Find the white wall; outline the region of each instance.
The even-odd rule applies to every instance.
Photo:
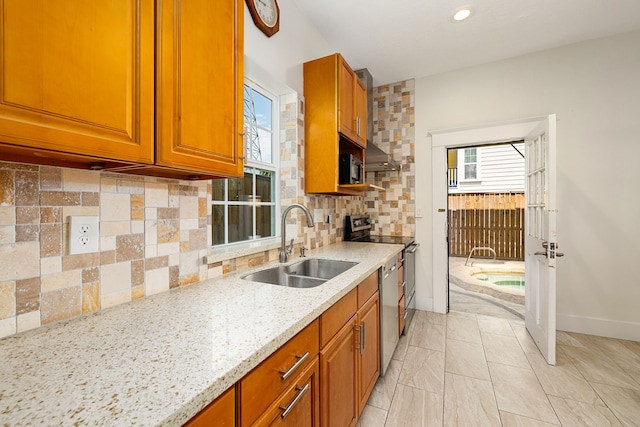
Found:
[[[423,245],[419,252],[417,294],[419,303],[426,309],[431,304],[434,290],[429,276],[432,268],[431,231],[433,216],[438,207],[432,206],[431,145],[427,135],[430,131],[557,114],[558,168],[558,248],[567,255],[558,261],[558,329],[640,339],[640,276],[636,267],[640,249],[640,166],[640,48],[640,30],[630,33],[582,43],[443,74],[416,79],[416,164],[425,166],[416,168],[416,207],[425,214],[415,222],[417,238]]]
[[[245,73],[257,79],[261,83],[266,85],[282,94],[296,91],[303,94],[303,63],[313,59],[331,54],[335,52],[306,17],[302,15],[293,1],[279,2],[281,20],[279,32],[268,38],[255,26],[245,3]]]

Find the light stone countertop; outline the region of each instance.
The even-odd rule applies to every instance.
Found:
[[[47,326],[0,340],[0,426],[44,425],[179,426],[236,382],[364,279],[404,248],[400,245],[345,242],[309,251],[308,258],[314,257],[356,261],[360,264],[316,288],[298,289],[241,280],[240,275],[277,265],[277,262],[148,297],[96,313]],[[289,263],[301,260],[294,255]]]

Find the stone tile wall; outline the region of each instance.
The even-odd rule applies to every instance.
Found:
[[[374,128],[373,143],[390,154],[401,166],[401,171],[371,172],[366,173],[366,181],[382,187],[385,191],[367,193],[364,200],[367,212],[371,215],[376,228],[372,232],[387,235],[415,236],[415,100],[414,79],[398,83],[374,88],[373,97],[374,97],[373,108]]]
[[[152,294],[199,281],[207,277],[207,267],[203,260],[208,250],[210,227],[207,223],[207,216],[210,212],[210,193],[205,182],[192,182],[100,172],[0,162],[0,288],[0,338],[46,324],[120,304]],[[98,216],[100,221],[99,253],[68,255],[69,217],[76,215]]]

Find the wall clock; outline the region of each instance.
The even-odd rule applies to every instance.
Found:
[[[245,0],[255,25],[268,37],[270,37],[274,34],[279,31],[280,13],[278,5],[276,0]]]

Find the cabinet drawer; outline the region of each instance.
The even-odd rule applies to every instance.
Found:
[[[202,427],[214,425],[222,427],[235,427],[235,391],[233,386],[226,391],[185,424],[183,427]]]
[[[378,289],[378,270],[369,276],[358,285],[357,290],[358,309],[360,309],[370,298]]]
[[[358,288],[355,288],[351,291],[323,313],[320,318],[320,346],[324,347],[331,339],[356,312],[357,310],[357,296]]]
[[[319,350],[318,346],[319,324],[317,319],[295,336],[243,378],[239,383],[240,405],[240,425],[245,426],[251,425],[269,406],[279,395],[294,383],[301,372],[315,360]]]
[[[307,427],[315,427],[319,426],[320,411],[319,396],[319,371],[318,356],[314,356],[313,363],[304,370],[301,375],[297,376],[296,381],[283,393],[268,408],[253,425],[256,426],[284,426]]]

